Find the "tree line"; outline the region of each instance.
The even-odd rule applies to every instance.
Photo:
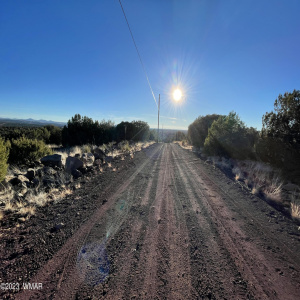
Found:
[[[100,145],[108,143],[114,141],[119,142],[123,140],[142,141],[148,140],[152,137],[149,125],[143,121],[122,122],[116,126],[112,121],[93,121],[92,119],[85,116],[83,117],[79,114],[77,114],[69,120],[66,126],[62,130],[62,142],[63,146],[70,146],[88,144]]]
[[[2,137],[2,139],[11,141],[14,139],[18,139],[22,137],[25,137],[29,139],[35,140],[39,140],[44,142],[47,144],[51,144],[60,145],[62,142],[62,130],[60,127],[52,125],[46,125],[48,126],[38,127],[9,127],[1,126],[0,129],[0,137]]]
[[[136,142],[156,139],[156,133],[152,131],[147,123],[142,121],[122,122],[116,126],[112,121],[94,121],[88,117],[77,114],[71,118],[63,128],[51,125],[40,127],[0,127],[0,183],[4,178],[7,171],[8,164],[29,164],[37,160],[46,155],[51,154],[51,148],[46,144],[52,144],[65,147],[78,146],[87,144],[100,145],[115,141],[119,142],[123,140],[131,140]]]
[[[64,147],[87,144],[100,145],[114,141],[131,140],[135,141],[154,140],[156,137],[155,131],[150,130],[148,123],[142,121],[122,122],[116,126],[112,121],[94,121],[90,118],[76,113],[67,123],[67,125],[62,128],[53,125],[49,125],[41,127],[0,127],[0,137],[5,141],[11,141],[23,138],[34,140],[42,141],[46,144],[61,145]]]
[[[263,115],[262,120],[262,129],[259,133],[254,127],[247,127],[235,112],[231,112],[227,115],[219,115],[215,114],[198,117],[188,128],[188,139],[193,146],[200,148],[208,155],[214,156],[222,156],[237,159],[247,159],[260,160],[268,163],[282,170],[283,174],[290,178],[300,178],[300,90],[295,90],[291,93],[286,92],[284,95],[279,95],[274,104],[274,110]]]

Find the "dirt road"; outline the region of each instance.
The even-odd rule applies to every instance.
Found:
[[[174,144],[157,144],[137,154],[128,167],[120,170],[105,189],[100,190],[97,195],[97,201],[89,216],[52,256],[39,267],[30,278],[30,282],[42,283],[43,288],[39,290],[21,291],[15,295],[16,299],[270,299],[300,299],[300,236],[297,226],[276,211],[262,200],[244,190],[238,185],[212,166],[207,165],[193,154]]]

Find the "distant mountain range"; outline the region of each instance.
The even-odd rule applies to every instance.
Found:
[[[6,118],[0,117],[0,126],[37,126],[54,125],[60,127],[62,127],[68,123],[64,122],[58,122],[49,120],[45,120],[39,119],[41,120],[35,120],[31,118],[27,119],[16,119]]]

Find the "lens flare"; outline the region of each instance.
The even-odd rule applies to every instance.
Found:
[[[106,239],[99,243],[93,243],[84,245],[80,250],[77,257],[77,268],[79,275],[85,282],[91,286],[95,286],[105,281],[109,274],[109,261],[106,250]]]

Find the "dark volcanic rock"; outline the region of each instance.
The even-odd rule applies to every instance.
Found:
[[[72,173],[73,170],[76,170],[83,167],[84,165],[83,161],[82,161],[79,159],[78,158],[69,156],[66,161],[66,165],[65,168],[67,172]]]
[[[76,179],[82,176],[82,172],[78,171],[80,170],[74,169],[72,172],[72,174],[74,178],[75,179]]]
[[[30,167],[27,171],[26,177],[31,181],[34,179],[35,175],[35,169],[31,168]]]
[[[103,161],[106,156],[106,155],[101,149],[97,148],[96,148],[94,149],[93,150],[93,154],[96,160],[97,159],[101,159]]]
[[[65,164],[64,163],[62,155],[56,154],[52,154],[54,155],[49,155],[44,157],[41,159],[41,163],[46,166],[55,167],[53,166],[61,167]]]

